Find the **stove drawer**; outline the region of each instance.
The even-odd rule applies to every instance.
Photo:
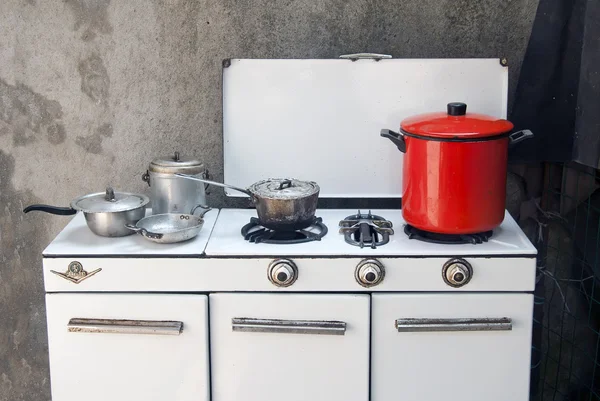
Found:
[[[372,324],[371,401],[409,401],[438,400],[455,401],[527,401],[529,397],[529,383],[533,296],[529,294],[374,294],[372,298]]]
[[[370,299],[369,295],[328,294],[242,294],[221,293],[210,295],[212,401],[355,401],[369,400],[369,337]]]
[[[117,400],[140,401],[209,401],[207,296],[202,295],[128,294],[48,294],[46,298],[49,345],[52,401],[98,401]]]

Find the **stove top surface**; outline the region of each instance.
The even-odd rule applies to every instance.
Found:
[[[502,225],[494,230],[492,237],[488,241],[481,244],[473,244],[445,245],[425,242],[408,238],[404,231],[405,224],[400,210],[372,210],[372,213],[391,221],[395,234],[389,236],[389,242],[374,249],[368,246],[362,248],[345,243],[343,234],[339,234],[339,222],[348,216],[356,213],[356,210],[344,209],[319,209],[316,213],[330,230],[321,240],[303,243],[283,244],[256,243],[245,240],[241,233],[242,227],[248,223],[252,217],[256,217],[256,211],[252,209],[223,209],[210,211],[205,217],[205,225],[197,237],[189,241],[176,244],[155,244],[135,234],[127,237],[111,238],[97,236],[88,229],[83,214],[78,213],[65,228],[43,252],[46,257],[82,256],[161,257],[179,256],[198,257],[204,254],[208,257],[256,257],[260,256],[275,257],[329,256],[336,257],[405,256],[413,257],[434,256],[461,256],[536,255],[536,250],[508,212]]]
[[[345,243],[344,236],[338,232],[339,222],[348,216],[356,213],[356,210],[344,209],[318,209],[316,215],[322,218],[329,231],[321,240],[297,244],[272,244],[247,242],[241,234],[240,230],[252,217],[256,217],[256,211],[252,209],[221,209],[217,222],[205,251],[207,256],[339,256],[440,256],[535,255],[537,251],[508,212],[501,226],[495,229],[491,238],[486,242],[479,244],[455,244],[447,245],[425,242],[409,238],[404,232],[405,223],[400,210],[371,210],[372,214],[380,216],[392,222],[395,234],[389,236],[389,243],[373,249],[367,246],[362,248]]]
[[[208,212],[204,217],[205,223],[198,236],[186,242],[171,244],[160,244],[152,242],[137,234],[123,237],[109,238],[96,235],[90,231],[86,224],[83,213],[79,212],[57,236],[43,252],[43,256],[49,257],[56,256],[155,256],[161,257],[166,256],[187,255],[191,256],[203,254],[218,215],[219,211],[215,209]],[[151,215],[151,210],[147,209],[146,217]]]

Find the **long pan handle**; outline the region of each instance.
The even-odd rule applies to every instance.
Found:
[[[200,182],[219,187],[230,189],[241,192],[253,198],[253,195],[249,190],[230,185],[201,178],[194,176],[179,173],[175,173],[174,175],[180,177]]]
[[[49,205],[41,204],[35,204],[26,207],[23,210],[24,213],[28,213],[32,211],[40,211],[56,215],[74,215],[78,211],[70,207],[58,207]]]

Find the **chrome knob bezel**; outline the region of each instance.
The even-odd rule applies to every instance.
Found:
[[[267,272],[267,276],[270,282],[274,285],[278,287],[289,287],[297,280],[298,276],[298,270],[296,264],[292,261],[288,259],[275,259],[269,264]],[[277,276],[281,273],[287,274],[288,278],[284,281],[279,280]]]
[[[366,288],[375,286],[381,283],[385,276],[385,269],[382,263],[375,259],[363,259],[356,267],[354,276],[357,283]],[[366,275],[373,272],[376,276],[375,280],[369,281],[366,279]]]
[[[449,260],[445,263],[442,269],[442,277],[445,283],[450,286],[454,288],[459,288],[464,286],[470,282],[473,276],[473,268],[466,260],[458,258]],[[462,274],[464,278],[460,281],[456,280],[455,278],[457,274]]]

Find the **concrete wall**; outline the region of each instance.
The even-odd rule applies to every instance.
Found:
[[[0,5],[0,401],[43,400],[50,399],[41,258],[41,251],[66,223],[69,218],[39,214],[22,215],[23,206],[38,202],[65,205],[74,197],[103,189],[107,184],[132,191],[147,191],[139,177],[153,157],[181,149],[206,161],[216,179],[222,179],[221,116],[221,59],[232,57],[253,58],[331,58],[346,53],[366,51],[392,54],[396,57],[508,57],[513,92],[538,0],[346,0],[264,0],[248,1],[138,0],[120,1],[100,0],[1,0]],[[213,206],[229,204],[216,189],[211,196]]]

